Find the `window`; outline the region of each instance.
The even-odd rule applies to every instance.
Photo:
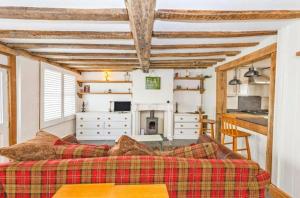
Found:
[[[76,113],[76,78],[72,75],[58,70],[50,69],[44,67],[43,73],[42,92],[43,96],[42,105],[43,105],[42,112],[43,116],[42,123],[43,127],[45,127],[53,125],[68,119]]]
[[[64,117],[67,117],[75,114],[76,110],[75,109],[76,103],[75,105],[76,93],[76,86],[75,77],[72,75],[68,74],[64,74]]]
[[[61,118],[62,112],[62,82],[61,77],[62,79],[62,74],[59,72],[53,70],[45,69],[44,74],[44,120],[45,122]]]

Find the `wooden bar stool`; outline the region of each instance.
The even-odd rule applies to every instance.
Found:
[[[228,144],[232,144],[232,150],[235,152],[243,151],[246,150],[247,152],[247,159],[251,160],[251,155],[248,137],[252,135],[251,134],[241,131],[237,129],[236,120],[235,118],[230,117],[226,116],[222,116],[221,137],[222,135],[221,143],[224,145]],[[243,148],[239,149],[237,143],[237,139],[240,138],[244,138],[245,144],[246,144],[246,148]],[[225,136],[229,136],[232,137],[232,142],[229,142],[225,143]]]
[[[203,119],[199,122],[201,122],[200,133],[201,135],[206,133],[210,133],[212,139],[213,138],[214,140],[215,136],[215,132],[214,128],[215,122],[214,120],[207,119]],[[210,125],[210,129],[209,127]]]

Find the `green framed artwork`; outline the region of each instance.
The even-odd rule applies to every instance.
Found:
[[[160,89],[161,84],[160,79],[160,77],[146,77],[146,83],[145,85],[146,89]]]

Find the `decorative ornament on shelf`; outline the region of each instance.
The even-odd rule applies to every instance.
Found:
[[[189,77],[190,75],[190,74],[189,70],[186,70],[186,72],[185,77]]]
[[[109,81],[110,79],[109,80],[110,76],[110,72],[105,72],[104,75],[106,81]]]
[[[89,93],[90,91],[90,85],[84,85],[84,91],[83,89],[84,93]]]
[[[124,80],[126,81],[130,81],[130,76],[129,72],[126,72],[124,76]]]
[[[86,106],[87,106],[86,102],[83,101],[82,103],[81,112],[86,112]]]

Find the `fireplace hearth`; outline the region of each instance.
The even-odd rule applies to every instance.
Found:
[[[154,116],[155,111],[150,111],[150,117],[147,117],[146,120],[146,131],[145,135],[153,135],[158,134],[158,118]]]

